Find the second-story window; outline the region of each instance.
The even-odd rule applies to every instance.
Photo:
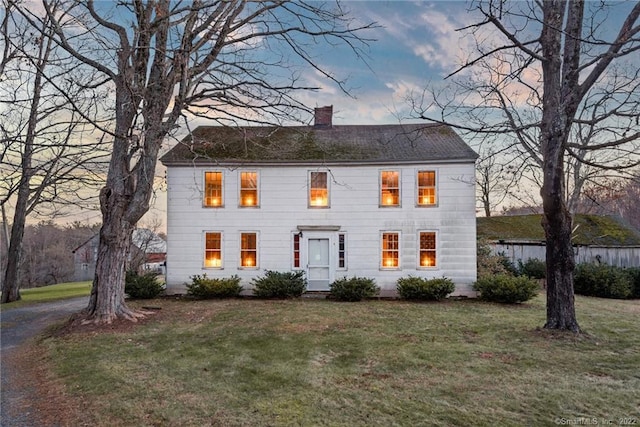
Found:
[[[240,201],[239,205],[242,207],[255,207],[259,205],[258,192],[258,172],[240,172]]]
[[[431,206],[435,205],[437,201],[436,188],[436,171],[418,171],[417,176],[417,198],[418,196],[417,202],[418,206]]]
[[[380,206],[391,207],[400,205],[399,171],[380,171]]]
[[[223,191],[222,172],[205,172],[204,199],[203,203],[205,207],[223,207]]]
[[[309,207],[329,207],[328,179],[328,172],[310,172],[309,179]]]

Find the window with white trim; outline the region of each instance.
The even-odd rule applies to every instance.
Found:
[[[432,231],[421,231],[419,234],[419,268],[432,268],[437,266],[437,255],[436,232]]]
[[[436,181],[436,171],[417,171],[417,206],[433,206],[437,204]]]
[[[308,203],[310,207],[317,208],[322,208],[329,207],[329,197],[328,176],[328,172],[311,171],[309,174],[309,193],[308,195],[309,199]]]
[[[240,249],[241,247],[240,256],[240,267],[245,268],[257,268],[258,266],[257,236],[257,233],[253,232],[242,232],[240,238]]]
[[[396,170],[384,170],[380,172],[380,196],[379,205],[385,207],[395,207],[400,206],[400,178],[399,180],[400,173]]]
[[[259,206],[258,183],[258,173],[254,171],[250,172],[240,172],[240,183],[239,206],[242,207],[255,207]]]
[[[205,243],[204,266],[206,268],[222,268],[222,232],[205,232]]]
[[[301,258],[300,260],[301,253],[300,248],[301,236],[301,232],[297,232],[293,234],[292,248],[293,256],[293,268],[295,269],[299,269],[301,265]]]
[[[399,254],[400,232],[383,232],[381,235],[381,268],[386,269],[398,269],[400,264]]]
[[[342,233],[338,233],[338,268],[341,269],[346,269],[346,234]]]
[[[208,171],[204,173],[204,196],[203,205],[206,207],[223,207],[223,175],[221,171]]]

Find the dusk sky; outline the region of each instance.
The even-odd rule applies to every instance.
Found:
[[[317,57],[320,64],[340,79],[346,78],[351,95],[346,95],[336,86],[312,70],[304,75],[311,85],[322,88],[315,92],[299,93],[298,99],[309,107],[334,106],[334,125],[414,122],[407,99],[412,94],[419,94],[428,85],[442,86],[448,83],[443,78],[453,72],[474,49],[471,38],[456,30],[477,22],[481,19],[474,12],[469,10],[469,3],[464,1],[347,1],[342,4],[360,24],[375,22],[380,26],[362,35],[376,40],[369,43],[364,60],[358,58],[347,48],[340,49],[330,46],[317,45]],[[624,12],[629,3],[619,5],[604,24],[617,29],[626,15]],[[148,216],[165,219],[165,194],[160,190],[155,204]],[[96,211],[95,215],[90,214],[90,221],[98,221],[101,215]],[[192,122],[191,127],[207,123],[199,119]],[[489,40],[495,39],[496,34],[488,33],[484,36]],[[527,31],[532,31],[537,34],[538,29],[527,27]],[[168,142],[168,148],[176,144],[174,140]],[[161,166],[158,171],[161,175],[165,172]],[[597,4],[588,2],[592,6]]]
[[[465,54],[461,47],[461,34],[454,30],[472,22],[472,16],[467,12],[468,4],[463,1],[348,1],[341,3],[359,23],[377,22],[379,28],[362,33],[363,37],[376,39],[368,45],[367,57],[361,60],[348,48],[338,49],[332,46],[317,46],[318,62],[341,79],[346,78],[351,97],[347,96],[340,89],[312,71],[304,76],[312,85],[322,87],[320,91],[301,94],[297,97],[310,107],[334,105],[334,124],[345,124],[397,123],[396,113],[407,113],[406,96],[412,91],[421,91],[429,81],[442,81],[443,77],[454,70],[459,56]]]

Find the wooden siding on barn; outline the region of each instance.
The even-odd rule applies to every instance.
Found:
[[[397,278],[413,275],[430,278],[446,276],[456,282],[456,294],[469,294],[476,277],[476,242],[474,164],[469,162],[394,166],[370,165],[345,165],[325,167],[307,166],[256,166],[227,168],[211,166],[184,167],[172,166],[167,170],[168,191],[167,292],[184,293],[191,276],[205,274],[209,277],[227,277],[238,274],[246,290],[250,288],[251,279],[263,275],[265,270],[292,271],[292,234],[302,232],[303,245],[309,237],[329,237],[333,279],[345,276],[373,277],[384,292],[394,292]],[[399,170],[401,177],[401,207],[379,207],[379,174],[381,170]],[[416,174],[418,170],[436,170],[437,176],[438,205],[431,207],[416,207]],[[307,195],[309,171],[328,171],[330,208],[309,208]],[[400,232],[400,270],[385,270],[380,268],[380,238],[383,231]],[[204,171],[223,171],[224,208],[202,207]],[[243,171],[257,171],[259,178],[259,208],[239,208],[239,174]],[[419,231],[436,231],[438,266],[432,269],[417,269]],[[222,232],[223,269],[204,268],[204,233],[208,231]],[[256,232],[258,236],[258,269],[238,268],[241,232]],[[346,269],[337,268],[338,234],[346,235]]]
[[[578,264],[583,263],[599,263],[622,267],[640,267],[640,246],[607,246],[585,245],[574,245],[575,262]],[[546,248],[545,243],[529,242],[495,242],[490,244],[494,254],[502,254],[509,258],[516,266],[519,261],[525,262],[530,259],[538,259],[544,261]]]

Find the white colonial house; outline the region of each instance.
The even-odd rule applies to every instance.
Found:
[[[309,291],[327,291],[331,282],[338,278],[355,276],[374,278],[382,290],[381,295],[394,295],[398,278],[411,275],[429,278],[448,277],[456,283],[456,294],[469,294],[476,277],[476,235],[474,165],[477,155],[450,127],[429,124],[332,126],[332,107],[317,108],[314,126],[278,127],[199,127],[160,159],[167,168],[168,195],[167,218],[167,292],[184,293],[191,276],[226,277],[238,275],[249,292],[252,279],[264,275],[265,271],[305,271]]]

